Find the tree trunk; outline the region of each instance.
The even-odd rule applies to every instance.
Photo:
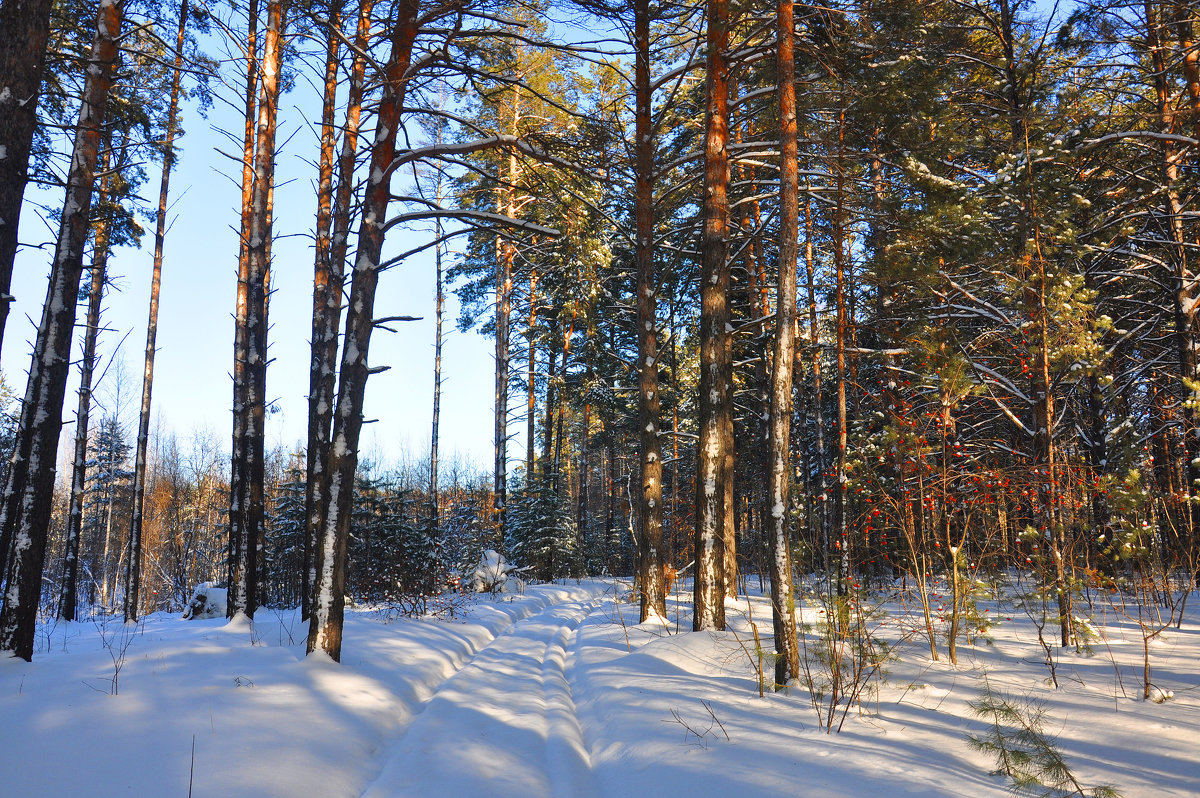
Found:
[[[240,484],[231,483],[231,497],[236,495],[242,522],[240,555],[235,564],[236,578],[230,579],[228,609],[231,617],[241,611],[252,618],[257,607],[262,566],[262,533],[265,515],[263,486],[265,475],[264,433],[267,354],[267,314],[270,242],[272,235],[272,193],[280,72],[284,48],[285,0],[269,0],[267,7],[267,28],[264,41],[257,111],[250,213],[243,234],[246,238],[246,306],[244,339],[245,381],[242,406],[234,409],[242,418]]]
[[[529,317],[527,328],[527,382],[526,393],[527,403],[526,426],[526,470],[525,479],[527,488],[531,486],[535,477],[536,455],[536,356],[537,290],[538,271],[531,263],[530,274]]]
[[[337,356],[342,294],[355,175],[355,163],[365,81],[365,58],[361,55],[368,47],[373,0],[360,0],[353,61],[351,66],[345,125],[338,161],[338,181],[332,212],[327,282],[318,328],[317,315],[316,279],[314,283],[314,326],[311,346],[307,462],[305,505],[306,530],[302,587],[302,617],[308,620],[311,610],[312,589],[317,577],[316,554],[319,536],[326,519],[326,510],[322,502],[335,398]]]
[[[1194,392],[1188,384],[1199,378],[1195,338],[1195,315],[1200,294],[1200,285],[1188,261],[1188,244],[1183,227],[1184,205],[1178,185],[1183,152],[1179,146],[1169,141],[1160,143],[1160,175],[1164,207],[1170,238],[1170,258],[1175,348],[1181,387],[1182,436],[1186,452],[1184,465],[1185,479],[1185,531],[1189,541],[1200,532],[1200,503],[1191,499],[1200,489],[1200,428],[1193,402],[1188,401]],[[1190,135],[1193,131],[1178,129],[1177,112],[1172,101],[1167,72],[1168,68],[1164,30],[1155,4],[1147,1],[1144,5],[1146,24],[1146,42],[1153,69],[1157,116],[1161,131],[1168,134]],[[1183,25],[1178,24],[1180,39],[1186,38]],[[1183,62],[1186,74],[1190,59],[1185,55]],[[1192,60],[1198,56],[1192,51]]]
[[[125,621],[137,620],[140,588],[140,570],[143,511],[156,341],[162,263],[166,231],[170,173],[174,165],[174,141],[176,134],[180,85],[188,9],[188,0],[182,0],[181,4],[164,145],[163,165],[156,221],[155,242],[146,346],[144,374],[135,462],[133,512],[130,533],[130,556],[126,582]]]
[[[98,223],[94,237],[87,319],[85,329],[75,433],[74,450],[65,547],[64,585],[59,615],[62,620],[71,621],[76,619],[79,550],[82,533],[82,509],[86,486],[86,470],[93,373],[96,361],[96,347],[109,249],[109,232],[110,218],[101,218]],[[108,180],[102,179],[98,195],[98,204],[102,206],[106,200]],[[105,150],[102,162],[102,172],[108,172],[109,150]]]
[[[87,67],[82,103],[68,175],[66,194],[46,298],[36,340],[0,520],[6,549],[11,540],[3,608],[0,612],[0,649],[31,661],[54,485],[57,453],[84,250],[87,237],[96,163],[104,126],[105,112],[122,22],[122,0],[101,0],[95,37]]]
[[[781,148],[778,282],[769,419],[769,488],[764,515],[770,526],[769,534],[772,613],[776,654],[775,683],[782,686],[799,677],[799,655],[792,576],[788,514],[790,506],[790,426],[792,411],[792,379],[795,346],[798,246],[798,144],[794,74],[794,36],[793,3],[789,0],[780,0],[777,13],[777,74]]]
[[[18,245],[19,221],[33,138],[37,123],[36,111],[41,89],[50,25],[51,0],[5,0],[0,5],[0,341],[1,345],[12,298],[10,294],[12,270]],[[0,554],[0,566],[5,556]]]
[[[1036,340],[1031,377],[1033,445],[1033,474],[1038,496],[1041,531],[1051,552],[1054,586],[1059,612],[1059,622],[1062,646],[1068,646],[1071,626],[1069,607],[1070,597],[1064,569],[1063,532],[1057,517],[1057,483],[1053,431],[1055,410],[1050,378],[1046,264],[1041,249],[1041,236],[1034,191],[1034,180],[1027,116],[1033,100],[1019,91],[1025,80],[1021,75],[1016,54],[1015,7],[1006,0],[1001,0],[998,33],[1005,60],[1004,67],[1010,131],[1010,153],[1023,154],[1026,165],[1024,177],[1026,193],[1021,205],[1012,250],[1020,270],[1023,309],[1031,324],[1030,333]]]
[[[837,592],[839,596],[845,596],[851,563],[850,552],[851,539],[848,533],[846,484],[847,478],[848,415],[846,389],[847,381],[847,337],[851,321],[848,315],[849,274],[846,253],[845,218],[845,129],[845,95],[841,94],[842,106],[839,113],[838,139],[835,172],[835,195],[831,221],[831,246],[834,263],[836,319],[835,330],[836,396],[836,425],[837,451],[835,455],[833,510],[832,529],[835,536],[834,545],[837,551]]]
[[[635,255],[638,281],[636,305],[638,341],[639,393],[639,421],[641,489],[638,513],[641,523],[639,541],[638,583],[641,591],[640,620],[644,623],[651,615],[666,616],[662,547],[663,542],[662,477],[661,443],[659,437],[661,402],[658,381],[658,352],[656,298],[658,287],[655,267],[653,174],[655,155],[652,115],[650,32],[650,9],[648,0],[637,0],[634,4],[635,72]]]
[[[728,442],[724,425],[730,389],[729,365],[726,359],[729,316],[727,298],[730,279],[728,261],[728,90],[727,59],[729,9],[727,0],[707,0],[707,64],[702,251],[701,272],[699,423],[695,545],[694,611],[693,630],[725,629],[725,474]]]
[[[496,243],[495,370],[494,468],[494,493],[493,504],[495,521],[500,539],[505,538],[507,515],[507,463],[510,339],[510,327],[515,247],[512,242],[499,236]],[[519,174],[515,155],[508,158],[507,188],[497,187],[497,210],[504,206],[506,215],[514,217],[516,207],[515,186]],[[511,126],[512,135],[518,134],[521,115],[520,106],[520,92],[516,91],[514,99]],[[531,473],[527,478],[527,482],[532,479]]]
[[[353,271],[345,337],[339,373],[338,398],[322,500],[328,511],[318,548],[318,578],[314,586],[307,649],[309,654],[319,649],[336,661],[340,661],[344,604],[346,558],[365,389],[369,372],[367,357],[374,323],[373,314],[390,192],[391,171],[407,85],[407,73],[418,28],[419,0],[401,0],[392,30],[392,50],[383,76],[383,92],[378,111],[377,133],[371,149],[371,166],[364,199],[357,255]]]
[[[244,609],[246,581],[246,500],[244,488],[247,477],[245,473],[245,436],[247,393],[249,286],[249,231],[253,197],[255,138],[255,126],[258,92],[258,74],[257,31],[259,19],[259,0],[249,0],[247,11],[246,82],[244,97],[244,124],[241,215],[235,321],[233,379],[232,428],[228,524],[229,528],[227,559],[228,576],[227,585],[228,592],[227,611],[229,617]]]
[[[815,432],[815,450],[813,454],[814,475],[806,473],[806,478],[813,478],[813,483],[809,493],[815,499],[812,509],[817,528],[815,538],[812,542],[816,551],[820,553],[822,567],[828,567],[827,559],[830,555],[831,547],[829,538],[828,507],[827,461],[824,433],[824,414],[822,398],[822,371],[815,270],[814,229],[810,181],[806,177],[805,208],[805,255],[809,343],[811,358],[812,386],[812,402]]]
[[[430,461],[430,514],[432,529],[435,533],[440,528],[439,513],[438,467],[439,463],[439,423],[440,419],[443,341],[444,284],[443,269],[443,249],[440,240],[443,235],[443,225],[440,216],[436,222],[435,233],[439,241],[435,249],[436,287],[435,300],[435,341],[432,410]],[[435,200],[439,208],[443,202],[441,172],[438,172]],[[439,126],[439,144],[441,141],[441,127]]]

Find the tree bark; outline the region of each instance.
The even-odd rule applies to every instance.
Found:
[[[101,0],[95,37],[87,66],[83,97],[68,176],[66,194],[46,298],[36,340],[0,520],[5,545],[11,542],[3,606],[0,612],[0,649],[31,661],[52,502],[57,452],[70,358],[70,349],[99,148],[122,22],[122,0]]]
[[[359,246],[353,271],[345,337],[339,373],[338,400],[322,498],[328,511],[318,548],[318,578],[314,586],[307,650],[310,654],[319,649],[336,661],[340,661],[343,622],[346,558],[365,389],[369,372],[367,357],[374,323],[373,314],[390,192],[391,172],[408,80],[407,73],[418,28],[419,0],[400,0],[392,28],[392,47],[383,78],[383,92],[378,111],[377,132],[371,150],[371,168],[366,188],[359,237]]]
[[[262,566],[262,534],[265,515],[263,483],[265,476],[264,436],[267,353],[270,242],[272,237],[272,200],[276,128],[287,6],[285,0],[269,0],[267,7],[267,25],[261,63],[249,225],[243,232],[246,237],[246,310],[244,339],[245,367],[244,401],[241,407],[243,438],[241,452],[240,485],[231,484],[231,495],[237,495],[242,517],[240,556],[235,565],[238,578],[230,580],[228,610],[231,616],[241,612],[252,618],[257,607]]]
[[[143,382],[134,473],[133,513],[130,531],[130,553],[126,583],[125,621],[137,620],[139,608],[141,549],[143,514],[152,394],[162,265],[166,231],[170,175],[175,160],[174,141],[176,136],[181,76],[188,10],[188,0],[181,1],[164,145],[163,165],[156,221],[155,244],[151,286]]]
[[[306,489],[305,500],[306,533],[302,582],[302,617],[308,620],[311,608],[312,589],[317,577],[316,553],[320,534],[326,519],[326,509],[322,503],[335,399],[337,358],[342,294],[355,176],[355,164],[365,83],[365,52],[369,42],[373,0],[360,0],[357,27],[347,100],[346,121],[337,165],[338,183],[333,203],[327,281],[319,329],[316,322],[316,290],[314,290],[314,322],[310,375]]]
[[[96,361],[96,346],[109,250],[109,218],[102,218],[97,225],[94,237],[87,319],[85,329],[78,404],[77,410],[70,497],[68,508],[64,571],[64,585],[59,617],[67,621],[75,620],[77,607],[78,559],[82,528],[82,509],[86,486],[86,471],[93,372]],[[99,206],[106,201],[108,179],[103,179],[98,194]],[[107,149],[103,156],[102,171],[108,171],[109,156]]]
[[[640,620],[644,623],[651,615],[666,616],[662,547],[663,543],[662,474],[661,445],[659,434],[661,404],[658,376],[657,307],[657,277],[655,268],[653,175],[655,156],[655,140],[653,135],[650,36],[650,9],[648,0],[636,0],[634,4],[635,87],[635,191],[635,255],[637,271],[637,318],[639,385],[639,421],[641,489],[638,513],[641,523],[639,541],[638,583],[641,591]]]
[[[243,491],[247,478],[245,471],[245,436],[247,393],[249,286],[249,231],[253,197],[255,138],[255,126],[258,92],[258,44],[259,0],[249,0],[247,9],[246,82],[244,97],[244,123],[241,216],[235,319],[233,376],[232,427],[228,524],[229,528],[227,556],[228,590],[227,612],[230,618],[235,612],[244,610],[246,583],[246,498]]]
[[[501,539],[505,537],[507,517],[507,460],[511,305],[512,299],[515,246],[505,238],[498,236],[496,244],[495,369],[494,468],[494,490],[493,505],[495,522]],[[507,188],[501,186],[497,188],[497,208],[505,207],[504,213],[512,218],[516,211],[515,185],[518,178],[518,164],[514,155],[508,158]],[[519,89],[514,94],[511,133],[516,136],[520,127],[521,112],[520,103],[521,96]],[[526,481],[533,479],[530,473]]]
[[[443,336],[443,316],[445,301],[444,291],[443,250],[440,240],[443,235],[443,225],[440,216],[435,225],[435,234],[439,242],[435,248],[435,333],[430,462],[430,480],[429,487],[431,528],[436,535],[440,527],[439,512],[439,430],[441,403]],[[443,200],[442,176],[438,172],[435,200],[439,208]],[[439,144],[442,131],[439,125]]]
[[[1163,188],[1163,211],[1166,216],[1170,239],[1170,281],[1172,285],[1174,340],[1181,395],[1182,436],[1185,448],[1185,513],[1183,519],[1189,541],[1200,532],[1200,503],[1192,499],[1200,488],[1200,425],[1193,403],[1186,400],[1194,393],[1191,386],[1200,376],[1196,351],[1195,322],[1200,284],[1189,263],[1188,246],[1183,224],[1184,208],[1179,189],[1180,165],[1184,154],[1180,147],[1165,140],[1161,144],[1159,170]],[[1157,120],[1163,133],[1189,135],[1194,131],[1180,129],[1168,82],[1168,57],[1164,26],[1156,4],[1148,1],[1144,5],[1146,25],[1146,43],[1153,70]],[[1183,62],[1186,77],[1189,59],[1185,55]],[[1179,25],[1180,39],[1185,38],[1183,28]]]
[[[725,629],[725,480],[727,435],[724,425],[731,376],[726,358],[729,317],[727,298],[730,279],[728,261],[728,90],[727,58],[729,9],[727,0],[707,0],[707,73],[700,285],[700,360],[698,460],[696,478],[696,505],[694,601],[693,627],[695,631]]]
[[[797,308],[798,225],[798,143],[795,86],[793,0],[780,0],[777,9],[777,72],[780,131],[780,203],[778,281],[771,383],[768,446],[770,461],[767,505],[763,514],[770,526],[769,535],[772,614],[776,655],[775,683],[782,686],[799,677],[799,651],[796,625],[788,517],[790,506],[790,435]]]
[[[0,5],[0,341],[1,345],[11,302],[11,276],[18,244],[20,213],[27,179],[32,142],[37,123],[36,111],[42,83],[50,24],[51,0],[4,0]]]
[[[538,274],[536,266],[531,263],[529,287],[529,318],[526,337],[527,341],[526,418],[526,468],[525,479],[527,488],[531,486],[535,478],[536,456],[536,360],[537,288]]]

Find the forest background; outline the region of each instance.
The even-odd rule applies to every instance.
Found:
[[[235,612],[263,603],[303,603],[314,615],[310,646],[338,655],[343,597],[420,601],[491,548],[503,551],[536,578],[638,570],[644,615],[654,613],[673,570],[694,569],[698,628],[723,626],[720,597],[737,592],[737,574],[771,574],[780,615],[791,569],[826,572],[844,599],[870,580],[1017,567],[1037,575],[1064,646],[1078,639],[1070,603],[1080,589],[1156,575],[1196,575],[1200,433],[1196,417],[1196,178],[1200,155],[1200,67],[1195,10],[1188,2],[1091,2],[1051,9],[1018,2],[857,2],[817,6],[589,2],[557,6],[417,2],[184,6],[109,0],[46,7],[31,177],[46,190],[24,189],[23,243],[35,244],[44,218],[56,244],[22,251],[21,265],[55,250],[48,303],[40,323],[5,494],[6,595],[0,645],[24,653],[33,612],[179,609],[199,581],[227,581]],[[149,437],[149,392],[134,423],[135,389],[110,368],[98,385],[97,422],[54,483],[67,372],[62,340],[83,318],[106,274],[152,215],[163,268],[162,300],[192,340],[220,338],[202,295],[237,266],[233,357],[223,366],[163,336],[159,380],[178,368],[199,406],[230,407],[212,394],[233,374],[233,436],[228,453],[208,416],[203,433]],[[400,398],[441,384],[426,353],[456,317],[487,336],[490,353],[436,349],[459,368],[443,397],[463,456],[439,473],[437,450],[393,449],[398,427],[426,411]],[[199,210],[142,200],[181,129],[171,116],[174,82],[184,86],[184,131],[205,127],[198,110],[213,106],[217,144],[185,136]],[[416,328],[408,316],[441,316],[443,292],[416,281],[431,264],[460,301],[443,326]],[[308,407],[298,411],[294,354],[301,339],[312,341]],[[114,305],[102,317],[110,356],[137,312]],[[5,36],[34,19],[38,3],[6,1]],[[300,414],[308,426],[302,448],[287,441]],[[379,417],[373,452],[362,426]],[[14,374],[14,334],[2,362]],[[796,47],[785,71],[784,31]],[[390,327],[397,350],[378,347]]]

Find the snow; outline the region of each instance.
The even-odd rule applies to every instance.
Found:
[[[1010,796],[988,757],[969,748],[966,735],[986,733],[986,723],[970,712],[985,677],[995,690],[1046,701],[1046,727],[1083,785],[1111,784],[1127,798],[1200,795],[1200,683],[1200,611],[1190,607],[1183,623],[1150,643],[1155,686],[1150,701],[1140,700],[1142,635],[1118,597],[1095,593],[1088,624],[1102,636],[1090,657],[1066,650],[1058,654],[1059,690],[1051,687],[1033,623],[1009,602],[982,601],[979,608],[998,624],[988,631],[993,643],[960,644],[958,666],[933,660],[910,628],[920,618],[889,598],[884,630],[900,641],[877,696],[849,714],[841,733],[823,733],[804,686],[759,697],[755,678],[751,618],[770,647],[770,607],[751,576],[752,598],[726,602],[731,631],[692,633],[687,585],[668,598],[667,614],[641,623],[628,584],[597,580],[530,586],[524,594],[460,596],[455,614],[437,618],[398,618],[378,607],[348,609],[341,665],[322,655],[304,657],[305,626],[294,611],[259,610],[256,618],[186,620],[158,613],[127,634],[117,619],[40,627],[34,661],[0,660],[0,780],[5,795],[183,795],[208,796],[389,796],[487,795],[502,798],[623,798],[630,795],[757,798],[793,796]],[[803,624],[818,625],[821,611],[807,599],[798,609]],[[117,695],[109,690],[117,657],[123,659]],[[941,601],[946,586],[934,583],[934,599]]]
[[[219,587],[211,582],[203,582],[195,588],[182,617],[186,620],[192,620],[214,618],[225,618],[227,609],[227,589]]]
[[[471,580],[472,589],[476,592],[507,593],[523,593],[526,584],[514,574],[515,567],[509,564],[505,558],[494,550],[488,549],[483,554],[472,575]]]

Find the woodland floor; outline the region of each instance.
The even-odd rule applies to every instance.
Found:
[[[847,715],[840,733],[825,734],[806,686],[758,697],[752,620],[770,649],[770,606],[759,595],[726,604],[731,632],[691,634],[687,592],[672,597],[667,620],[640,625],[625,583],[587,581],[529,587],[522,596],[477,597],[460,605],[454,617],[410,619],[382,609],[357,608],[347,618],[342,664],[304,656],[304,630],[296,613],[261,610],[254,624],[153,615],[133,630],[117,622],[60,624],[42,630],[34,662],[0,661],[0,794],[7,796],[301,796],[569,798],[811,796],[1010,796],[990,757],[969,747],[968,734],[986,734],[988,723],[970,710],[986,679],[996,693],[1045,702],[1044,726],[1084,787],[1108,783],[1125,796],[1200,796],[1200,613],[1190,607],[1180,629],[1170,628],[1150,644],[1158,702],[1141,700],[1142,637],[1132,604],[1122,608],[1118,596],[1093,597],[1088,617],[1099,636],[1089,653],[1057,653],[1058,689],[1053,689],[1032,618],[1009,600],[979,604],[995,626],[973,645],[960,644],[958,666],[931,660],[927,644],[913,634],[914,607],[885,596],[872,629],[894,644],[885,682]],[[816,604],[802,604],[803,621],[815,630],[822,614]],[[113,696],[115,661],[121,664]]]

